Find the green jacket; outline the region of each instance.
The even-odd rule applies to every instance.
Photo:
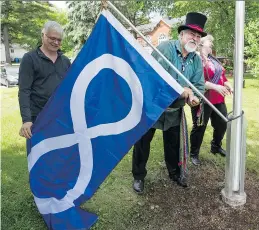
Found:
[[[157,47],[160,52],[192,83],[202,94],[205,90],[204,83],[204,79],[202,62],[200,57],[194,52],[188,54],[186,58],[182,59],[181,46],[179,40],[174,41],[170,40],[162,43]],[[184,99],[178,99],[174,104],[173,108],[167,108],[166,110],[160,117],[154,126],[154,128],[163,130],[167,130],[171,127],[180,125],[180,120],[181,112],[180,108],[182,108],[185,104]],[[153,51],[152,55],[175,80],[183,87],[189,87],[181,77],[177,74],[175,72],[160,56],[156,51]]]

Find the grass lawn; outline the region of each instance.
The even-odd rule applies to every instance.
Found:
[[[44,222],[35,205],[33,199],[28,182],[28,172],[25,145],[25,140],[18,135],[18,133],[21,123],[17,98],[17,88],[12,88],[8,89],[1,87],[2,102],[1,105],[1,118],[2,134],[1,138],[2,160],[2,229],[7,230],[40,230],[46,229]],[[138,196],[132,191],[131,160],[131,152],[124,157],[124,158],[102,185],[98,191],[90,201],[81,206],[91,212],[98,213],[99,220],[92,229],[97,230],[101,229],[105,230],[140,229],[144,229],[140,222],[136,222],[136,219],[155,219],[156,215],[151,216],[145,215],[140,218],[140,214],[144,209],[144,204],[152,204],[152,201],[146,196]],[[243,106],[248,123],[247,138],[247,160],[246,164],[249,174],[259,178],[259,143],[258,139],[259,121],[259,78],[246,78],[246,87],[243,91]],[[149,190],[155,189],[151,185],[159,179],[166,177],[165,168],[163,160],[163,150],[161,138],[161,132],[158,130],[152,143],[150,158],[148,164],[147,184],[146,189]],[[208,154],[210,147],[210,142],[212,135],[212,130],[209,124],[206,133],[201,152],[201,159],[205,165],[214,165],[216,170],[224,171],[224,158]],[[189,107],[186,111],[188,119],[189,129],[191,128],[191,120]],[[231,111],[232,98],[228,98],[227,101],[228,110]],[[160,193],[164,193],[161,188]],[[155,210],[155,206],[150,208]]]

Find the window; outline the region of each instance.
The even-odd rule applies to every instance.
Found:
[[[160,34],[158,40],[158,45],[162,42],[168,40],[167,36],[164,34]]]
[[[10,52],[13,53],[14,53],[14,49],[10,49]]]

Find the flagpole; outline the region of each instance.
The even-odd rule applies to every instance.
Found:
[[[234,76],[234,88],[233,107],[233,111],[232,116],[239,117],[228,124],[227,137],[227,147],[228,153],[226,161],[225,180],[225,188],[221,192],[224,201],[228,204],[232,206],[238,206],[246,204],[246,194],[244,191],[245,163],[246,147],[246,121],[243,115],[242,108],[242,91],[243,77],[243,73],[244,45],[244,31],[245,9],[245,1],[236,1],[235,18],[235,43]]]
[[[243,61],[244,55],[243,57],[244,49],[244,16],[245,2],[243,1],[238,2],[240,3],[236,3],[236,15],[238,15],[236,19],[237,25],[236,24],[236,29],[235,56],[235,60],[234,73],[235,79],[234,84],[233,111],[233,115],[236,116],[241,114],[242,112],[242,94],[243,72],[243,65],[244,65]],[[240,162],[239,161],[240,157],[238,156],[240,152],[241,134],[241,119],[237,119],[236,124],[236,128],[237,132],[235,133],[233,138],[236,140],[235,146],[236,152],[234,174],[233,183],[233,187],[234,191],[238,191],[239,189],[239,166]]]
[[[123,20],[127,22],[132,29],[141,36],[144,41],[155,51],[159,54],[168,65],[185,81],[193,90],[195,92],[214,110],[225,122],[228,122],[230,120],[224,116],[206,97],[184,76],[166,57],[155,47],[154,47],[136,27],[122,14],[110,1],[107,1],[108,6],[116,12]],[[106,1],[105,2],[106,4]]]

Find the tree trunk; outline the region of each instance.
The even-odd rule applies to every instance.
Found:
[[[136,40],[137,38],[138,37],[136,32],[133,30],[132,31],[133,35]]]
[[[135,27],[136,25],[136,13],[135,13],[133,18],[132,23]],[[133,35],[136,40],[138,36],[137,31],[136,33],[133,29]]]
[[[9,43],[9,39],[8,28],[6,24],[4,24],[3,27],[3,34],[5,49],[6,58],[6,62],[11,64],[10,50],[9,47],[10,49]]]

